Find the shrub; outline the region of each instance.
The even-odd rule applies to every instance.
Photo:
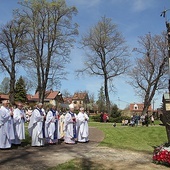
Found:
[[[90,116],[90,119],[96,122],[100,122],[100,115],[92,115],[94,116]]]
[[[128,118],[130,117],[121,116],[120,117],[116,117],[116,118],[111,117],[109,118],[109,122],[111,122],[122,123],[123,118],[124,120],[128,120],[128,123],[130,119]]]
[[[126,116],[112,117],[109,116],[109,122],[110,122],[114,123],[112,122],[121,123],[123,119],[126,120],[130,121],[130,117]],[[94,116],[90,116],[90,120],[97,122],[100,122],[100,115],[92,115]]]

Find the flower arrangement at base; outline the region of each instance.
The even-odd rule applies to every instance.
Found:
[[[164,144],[164,145],[159,146],[154,149],[153,156],[153,162],[157,164],[162,164],[168,166],[170,166],[170,146],[168,144]]]

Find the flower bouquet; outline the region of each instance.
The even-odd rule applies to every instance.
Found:
[[[159,146],[154,149],[153,156],[153,162],[157,164],[162,164],[168,166],[170,166],[170,146],[169,146],[166,144]]]

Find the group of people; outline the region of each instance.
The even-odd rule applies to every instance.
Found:
[[[150,123],[150,125],[155,125],[154,121],[154,117],[152,113],[149,117],[148,113],[146,113],[146,114],[141,116],[142,127],[143,125],[144,127],[144,125],[148,127]]]
[[[134,126],[138,126],[140,123],[141,121],[143,127],[144,125],[148,127],[149,124],[154,125],[155,125],[154,120],[154,118],[153,113],[150,117],[147,112],[145,115],[140,115],[142,116],[137,115],[137,114],[132,116],[130,121],[130,125],[133,127]]]
[[[83,107],[81,107],[78,114],[74,114],[74,105],[72,104],[69,105],[69,110],[61,114],[60,115],[55,104],[52,104],[47,113],[43,107],[43,103],[38,103],[32,112],[29,121],[27,118],[21,102],[17,103],[17,107],[13,109],[9,108],[9,100],[4,100],[0,109],[0,149],[11,148],[12,145],[20,145],[23,139],[25,139],[25,122],[28,121],[28,132],[31,137],[31,146],[43,146],[48,143],[49,144],[57,144],[59,140],[63,139],[66,144],[74,144],[78,142],[89,142],[89,137],[88,139],[89,133],[88,122],[89,118],[85,111]]]
[[[9,102],[8,100],[4,100],[2,103],[2,105],[0,108],[0,147],[1,149],[10,148],[12,144],[16,145],[20,145],[21,144],[21,140],[25,139],[25,126],[24,126],[26,119],[25,114],[23,109],[22,111],[22,103],[18,103],[16,108],[15,109],[11,108],[10,110],[9,106]]]

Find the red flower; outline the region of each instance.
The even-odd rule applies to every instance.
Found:
[[[160,146],[154,149],[153,156],[153,158],[152,158],[155,163],[164,164],[169,165],[170,167],[170,153],[169,149],[167,150],[166,151],[166,146],[165,148],[162,144],[162,146]]]

